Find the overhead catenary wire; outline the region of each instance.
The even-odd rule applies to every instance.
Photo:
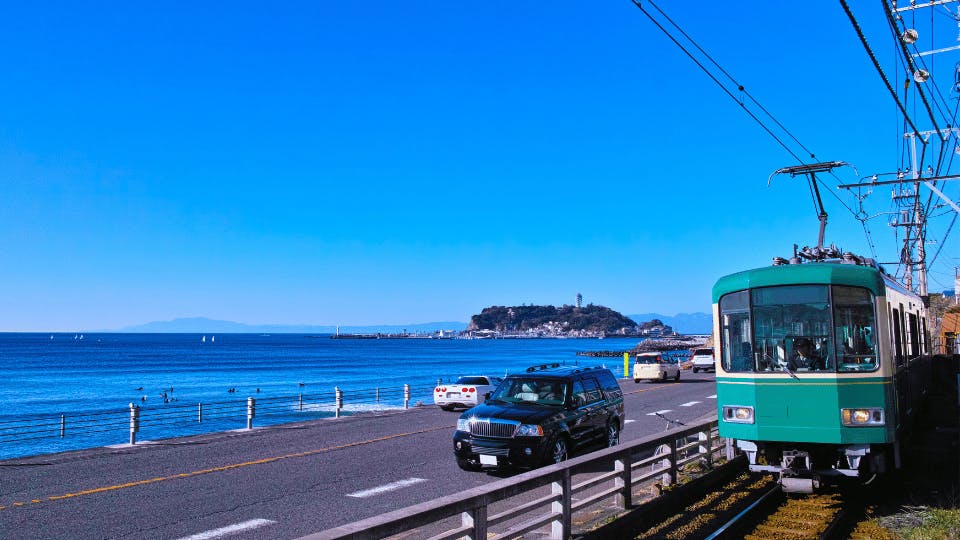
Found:
[[[786,151],[801,164],[806,162],[801,158],[772,131],[766,124],[744,105],[742,101],[737,99],[731,91],[705,66],[682,44],[648,11],[642,6],[642,0],[632,0],[635,6],[639,8],[648,18],[657,27],[679,48],[725,93],[734,101],[765,131]]]

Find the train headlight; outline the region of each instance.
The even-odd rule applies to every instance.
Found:
[[[885,424],[884,411],[882,408],[858,408],[854,409],[841,409],[841,419],[844,426],[858,427],[863,426],[882,426]]]
[[[727,422],[753,424],[754,422],[754,411],[753,407],[747,406],[723,406],[723,420]]]

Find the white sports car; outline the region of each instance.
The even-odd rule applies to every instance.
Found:
[[[449,411],[457,407],[470,408],[484,401],[486,393],[494,391],[501,382],[502,378],[483,376],[460,376],[454,384],[442,384],[436,387],[434,393],[434,401],[441,409]]]

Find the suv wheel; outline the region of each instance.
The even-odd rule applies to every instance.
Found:
[[[674,382],[675,382],[679,381],[680,377],[680,371],[679,368],[674,378]]]
[[[618,420],[615,419],[607,425],[607,447],[611,447],[619,444],[619,439],[620,433],[619,424]]]
[[[694,373],[694,374],[698,372],[698,368],[697,367],[693,367],[692,369],[692,373]]]
[[[569,449],[567,441],[565,437],[561,435],[556,438],[547,457],[547,464],[554,464],[562,462],[568,459],[569,455]]]

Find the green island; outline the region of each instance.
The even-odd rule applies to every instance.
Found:
[[[590,304],[583,306],[563,305],[559,307],[547,305],[495,306],[484,308],[479,314],[473,315],[464,333],[477,337],[488,336],[504,337],[508,336],[525,337],[599,337],[668,335],[673,333],[672,328],[657,320],[638,323],[616,311],[604,306]]]

